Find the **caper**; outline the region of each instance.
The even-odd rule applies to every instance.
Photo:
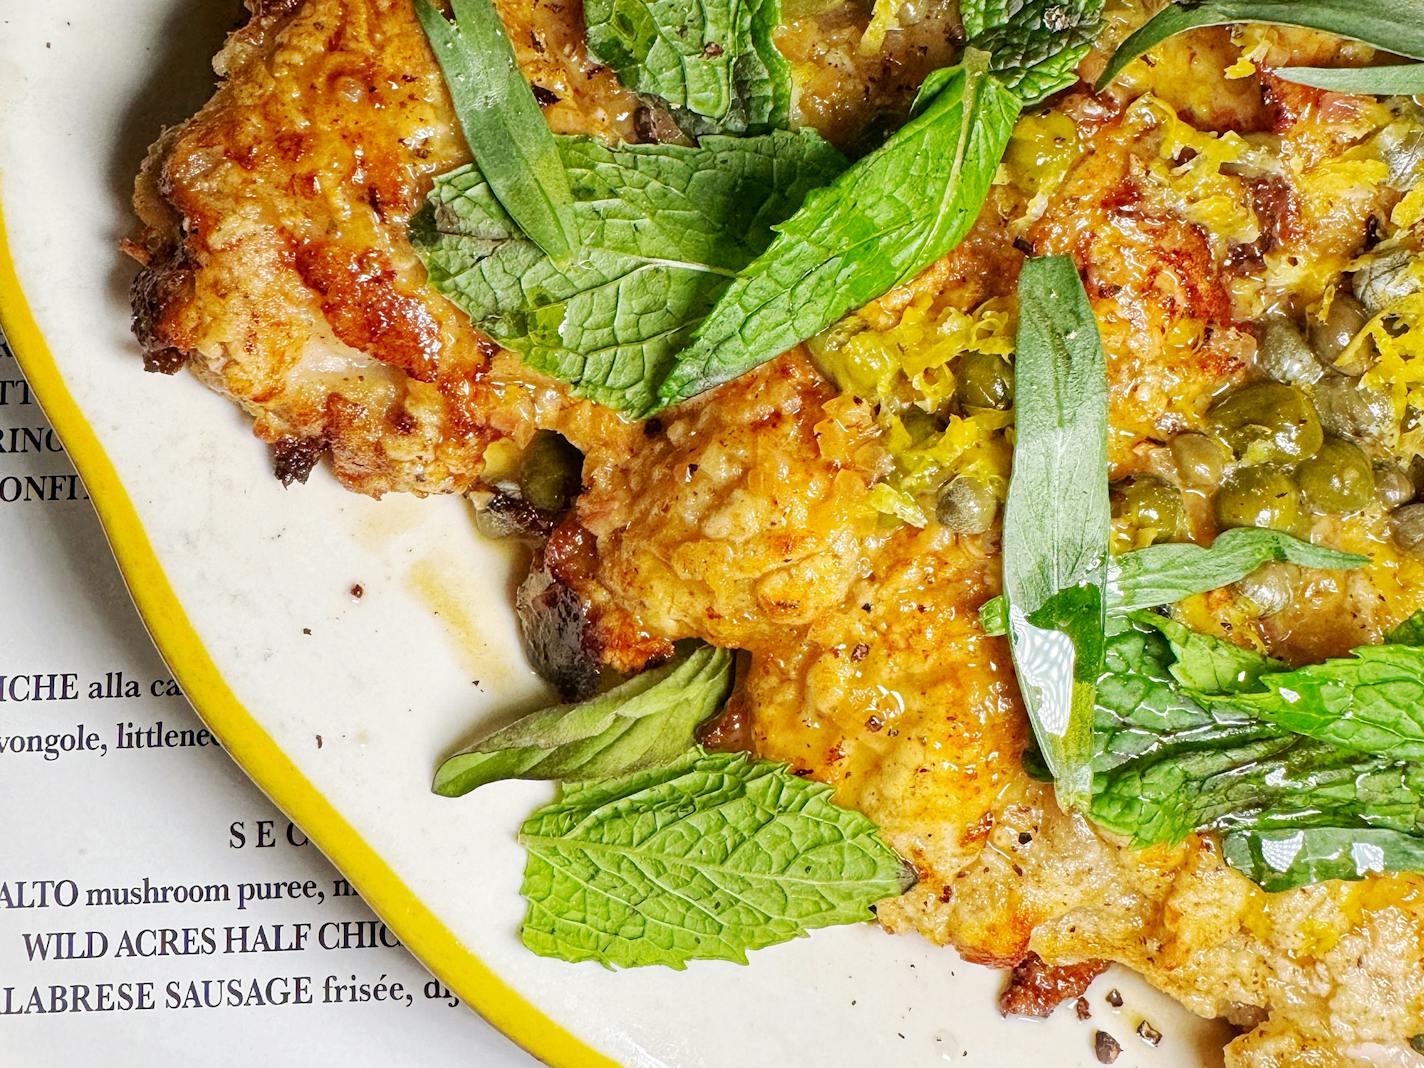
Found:
[[[965,475],[959,475],[950,480],[940,491],[936,504],[936,517],[946,528],[957,533],[978,534],[987,531],[992,524],[997,510],[997,499],[989,486],[979,479]]]
[[[580,451],[559,434],[551,431],[538,431],[523,455],[519,476],[520,492],[526,501],[543,511],[557,513],[565,511],[573,502],[580,490],[583,457]]]
[[[1386,441],[1392,437],[1397,423],[1392,400],[1382,392],[1362,385],[1342,375],[1329,375],[1316,386],[1314,393],[1315,406],[1321,425],[1330,433],[1357,441]]]
[[[1310,341],[1319,360],[1326,365],[1334,366],[1341,355],[1369,320],[1369,314],[1359,300],[1349,294],[1337,293],[1331,301],[1327,314],[1323,320],[1312,320],[1310,326]],[[1367,366],[1339,368],[1353,375],[1363,374]]]
[[[1321,425],[1314,407],[1304,393],[1295,387],[1273,382],[1261,382],[1241,388],[1214,405],[1207,415],[1214,432],[1240,457],[1252,464],[1303,460],[1317,452],[1323,440]]]
[[[1340,438],[1331,437],[1326,439],[1318,453],[1297,467],[1296,479],[1307,504],[1316,511],[1335,514],[1343,514],[1358,511],[1368,503],[1375,491],[1374,473],[1368,456],[1357,445]]]
[[[1291,531],[1297,524],[1300,513],[1299,490],[1285,469],[1272,465],[1258,465],[1239,468],[1226,478],[1216,496],[1215,513],[1222,527],[1259,527]]]
[[[1138,476],[1121,481],[1112,487],[1113,516],[1143,535],[1146,543],[1169,541],[1180,537],[1184,523],[1184,511],[1180,492],[1166,481],[1150,476]]]
[[[1179,481],[1186,485],[1202,487],[1213,487],[1220,483],[1226,464],[1230,457],[1222,445],[1205,435],[1196,433],[1185,433],[1177,436],[1171,441],[1170,448]]]
[[[1381,464],[1376,466],[1374,474],[1375,478],[1376,496],[1386,509],[1394,509],[1412,500],[1416,494],[1416,484],[1406,472],[1391,464]]]
[[[1257,353],[1257,364],[1267,377],[1282,383],[1313,384],[1323,376],[1324,369],[1298,327],[1288,319],[1277,317],[1266,321]]]
[[[1372,257],[1355,272],[1352,279],[1354,291],[1368,314],[1376,315],[1397,301],[1421,289],[1421,278],[1412,268],[1416,255],[1407,249],[1396,249]]]
[[[1414,556],[1424,556],[1424,504],[1409,504],[1395,510],[1390,517],[1390,526],[1393,539],[1399,549]]]
[[[1012,406],[1014,394],[1014,369],[1007,360],[999,355],[970,351],[961,355],[958,362],[958,395],[961,405],[968,408],[1007,410]]]
[[[1287,607],[1295,593],[1296,571],[1291,565],[1273,562],[1262,565],[1237,583],[1237,590],[1264,616],[1277,614]]]

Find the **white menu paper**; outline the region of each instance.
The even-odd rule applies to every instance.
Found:
[[[7,1065],[406,1065],[451,1064],[512,1068],[536,1063],[467,1009],[415,961],[306,838],[246,778],[192,712],[142,628],[83,488],[9,352],[0,340],[0,1064]]]

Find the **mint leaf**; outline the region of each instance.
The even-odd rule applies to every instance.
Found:
[[[411,237],[435,287],[470,316],[477,328],[522,355],[529,365],[571,385],[574,392],[629,414],[641,414],[654,403],[654,388],[673,357],[736,274],[772,242],[771,225],[795,211],[808,191],[832,178],[844,165],[843,157],[812,131],[747,138],[705,137],[700,147],[630,144],[611,149],[586,138],[558,137],[557,145],[572,186],[579,256],[559,265],[522,236],[502,210],[479,169],[467,167],[438,178],[427,210],[414,226]]]
[[[1364,754],[1384,754],[1396,759],[1424,759],[1424,648],[1399,644],[1358,647],[1351,658],[1330,660],[1291,671],[1262,675],[1265,691],[1209,699],[1213,702],[1262,719],[1290,731]]]
[[[614,69],[628,88],[665,99],[690,133],[698,136],[712,132],[761,132],[786,126],[792,87],[789,64],[773,44],[773,35],[781,20],[780,0],[584,0],[588,47],[596,57]]]
[[[1126,612],[1172,604],[1188,597],[1237,582],[1267,562],[1284,561],[1307,567],[1325,569],[1352,569],[1370,563],[1368,557],[1318,546],[1278,531],[1256,528],[1234,528],[1221,533],[1209,547],[1186,543],[1163,543],[1125,553],[1115,558],[1110,570],[1109,601],[1112,611]]]
[[[694,729],[719,709],[731,690],[733,656],[728,652],[703,645],[589,700],[537,711],[489,735],[466,751],[445,760],[437,770],[432,790],[444,796],[459,796],[489,782],[512,778],[575,781],[619,776],[672,763],[695,749]]]
[[[680,969],[692,959],[746,960],[745,952],[803,935],[811,928],[870,920],[874,903],[904,892],[914,881],[907,867],[881,840],[874,825],[865,816],[833,805],[830,788],[791,774],[783,765],[752,761],[744,754],[704,754],[676,767],[566,789],[560,800],[536,812],[524,825],[519,836],[528,851],[523,891],[529,907],[521,932],[525,944],[539,955],[625,967],[660,964]]]
[[[1424,95],[1424,64],[1410,64],[1353,68],[1284,67],[1274,72],[1284,80],[1324,90],[1343,93],[1389,96],[1394,95],[1409,96]]]
[[[1223,856],[1227,863],[1270,892],[1277,892],[1334,879],[1359,880],[1381,872],[1424,871],[1424,838],[1388,829],[1353,826],[1312,826],[1277,829],[1236,829],[1222,836]]]
[[[1392,644],[1415,646],[1424,646],[1424,609],[1412,615],[1398,625],[1386,635],[1386,642]]]
[[[1192,691],[1210,695],[1248,692],[1263,689],[1262,676],[1285,668],[1281,662],[1217,637],[1199,632],[1167,618],[1146,612],[1132,614],[1134,623],[1156,629],[1168,640],[1173,660],[1169,670],[1176,682]]]
[[[1108,612],[1118,614],[1164,606],[1241,580],[1267,562],[1280,561],[1318,569],[1354,569],[1369,563],[1368,557],[1317,546],[1285,533],[1261,528],[1234,528],[1224,532],[1208,547],[1187,543],[1167,543],[1149,546],[1113,557],[1109,563]],[[1007,624],[1001,599],[995,597],[980,609],[981,624],[989,635],[1005,634]]]
[[[807,197],[800,211],[780,225],[772,245],[740,273],[720,297],[658,390],[658,407],[673,405],[746,372],[826,328],[848,312],[909,279],[958,244],[972,226],[984,202],[1020,109],[1019,99],[987,73],[988,56],[969,51],[963,64],[946,77],[944,87],[900,130],[829,185]]]
[[[449,22],[430,0],[415,0],[415,10],[441,68],[467,142],[495,197],[526,235],[553,259],[563,261],[571,254],[574,235],[571,192],[551,131],[517,63],[513,48],[491,0],[450,0],[456,23]]]
[[[1002,84],[1016,92],[1026,109],[1077,81],[1076,68],[1091,48],[1102,26],[1103,0],[1013,0],[1007,3],[963,5],[974,10],[964,13],[967,33],[972,22],[975,27],[968,45],[991,54],[989,68]]]
[[[1321,30],[1364,42],[1391,53],[1415,59],[1424,59],[1424,26],[1417,0],[1204,0],[1200,2],[1177,2],[1162,10],[1120,45],[1096,85],[1100,90],[1113,81],[1129,63],[1174,35],[1196,28],[1242,22],[1260,22]]]
[[[1107,482],[1107,386],[1105,356],[1092,310],[1073,261],[1065,256],[1026,260],[1019,283],[1019,321],[1015,362],[1015,447],[1003,528],[1003,584],[1008,607],[1010,647],[1037,744],[1055,779],[1059,801],[1065,806],[1085,806],[1090,796],[1093,704],[1094,648],[1101,648],[1105,628],[1107,564],[1110,516]],[[1061,613],[1037,614],[1074,589],[1078,620],[1065,629]]]

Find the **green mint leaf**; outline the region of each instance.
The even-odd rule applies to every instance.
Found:
[[[932,99],[881,147],[859,161],[829,185],[809,195],[800,211],[780,225],[772,246],[742,271],[723,293],[659,389],[659,406],[671,405],[737,377],[826,328],[848,312],[913,277],[960,242],[981,210],[1021,106],[1017,97],[986,73],[987,56],[971,51]]]
[[[1424,609],[1403,621],[1386,635],[1386,642],[1390,644],[1413,646],[1424,646]]]
[[[1126,612],[1172,604],[1188,597],[1237,582],[1267,562],[1283,561],[1315,569],[1355,569],[1369,563],[1369,557],[1319,547],[1285,533],[1258,528],[1234,528],[1221,533],[1209,548],[1189,543],[1164,543],[1135,550],[1114,558],[1110,569],[1109,602],[1111,611]]]
[[[1221,533],[1209,548],[1189,543],[1163,543],[1128,552],[1109,560],[1108,611],[1116,615],[1173,604],[1190,596],[1226,586],[1245,577],[1267,562],[1280,561],[1318,569],[1354,569],[1369,563],[1368,557],[1317,546],[1285,533],[1258,528],[1234,528]],[[993,598],[980,609],[981,624],[989,635],[1006,634],[1007,618],[1001,598]]]
[[[1242,22],[1259,22],[1321,30],[1364,42],[1391,53],[1415,59],[1424,59],[1424,23],[1416,0],[1203,0],[1199,2],[1181,1],[1162,10],[1120,45],[1097,83],[1098,90],[1107,86],[1134,60],[1174,35],[1196,28]]]
[[[437,770],[432,790],[444,796],[459,796],[489,782],[510,778],[574,781],[613,777],[671,764],[695,748],[694,728],[717,712],[729,694],[732,680],[732,654],[703,645],[589,700],[540,710],[490,734],[466,751],[445,760]]]
[[[972,20],[976,28],[968,44],[990,54],[989,70],[1006,86],[1016,92],[1026,108],[1077,82],[1076,68],[1091,48],[1102,26],[1103,0],[1013,0],[1007,3],[973,5]]]
[[[1093,681],[1081,659],[1104,640],[1110,510],[1107,483],[1107,389],[1105,357],[1092,309],[1073,261],[1065,256],[1027,260],[1019,284],[1019,325],[1016,347],[1015,447],[1003,529],[1003,586],[1008,607],[1010,647],[1037,744],[1055,777],[1060,804],[1085,808],[1091,792]],[[1066,631],[1056,605],[1047,618],[1036,614],[1075,588],[1084,592],[1070,595],[1079,617]]]
[[[584,11],[590,52],[614,69],[628,88],[665,99],[693,135],[715,132],[748,133],[786,127],[792,88],[790,66],[773,44],[773,35],[781,19],[780,0],[585,0]]]
[[[1361,753],[1386,755],[1394,759],[1424,760],[1424,646],[1380,645],[1357,648],[1351,658],[1331,660],[1290,671],[1262,675],[1266,691],[1206,699],[1213,704],[1226,706],[1277,725],[1289,731]]]
[[[563,262],[571,255],[575,240],[571,191],[551,132],[536,101],[517,64],[513,48],[491,0],[451,0],[455,22],[451,24],[430,0],[415,0],[416,12],[445,78],[461,126],[471,150],[498,201],[526,235],[552,258]]]
[[[1392,830],[1354,826],[1314,826],[1276,829],[1236,829],[1223,836],[1223,856],[1226,862],[1271,893],[1334,879],[1360,880],[1381,872],[1424,871],[1424,837]]]
[[[1281,662],[1223,639],[1196,631],[1178,622],[1146,612],[1132,614],[1134,623],[1156,629],[1168,640],[1173,660],[1169,670],[1178,684],[1198,693],[1212,695],[1258,691],[1263,688],[1262,676],[1286,668]]]
[[[1424,95],[1424,63],[1355,68],[1333,68],[1287,67],[1278,69],[1274,72],[1284,80],[1324,90],[1343,93],[1389,96],[1394,95],[1407,96]]]
[[[808,192],[840,172],[845,159],[812,131],[743,138],[706,137],[698,148],[669,145],[626,145],[611,149],[586,138],[559,137],[556,142],[572,186],[579,256],[565,265],[554,262],[514,229],[478,168],[469,167],[440,177],[411,237],[436,289],[462,309],[483,332],[521,354],[527,364],[573,386],[573,392],[635,416],[652,406],[657,381],[734,276],[772,242],[772,225],[794,212]]]
[[[539,955],[625,967],[661,964],[680,969],[692,959],[746,960],[745,952],[803,935],[811,928],[871,920],[873,904],[906,891],[914,877],[865,816],[833,805],[829,787],[792,775],[783,765],[752,761],[744,754],[704,754],[680,766],[567,789],[561,799],[530,816],[519,835],[528,852],[523,891],[529,905],[521,934],[526,945]]]

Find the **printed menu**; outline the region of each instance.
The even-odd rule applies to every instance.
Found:
[[[249,782],[195,715],[147,637],[120,577],[86,493],[10,353],[0,338],[0,1064],[101,1063],[106,1066],[295,1064],[398,1065],[448,1062],[502,1068],[536,1063],[472,1013],[415,961],[303,834]]]

